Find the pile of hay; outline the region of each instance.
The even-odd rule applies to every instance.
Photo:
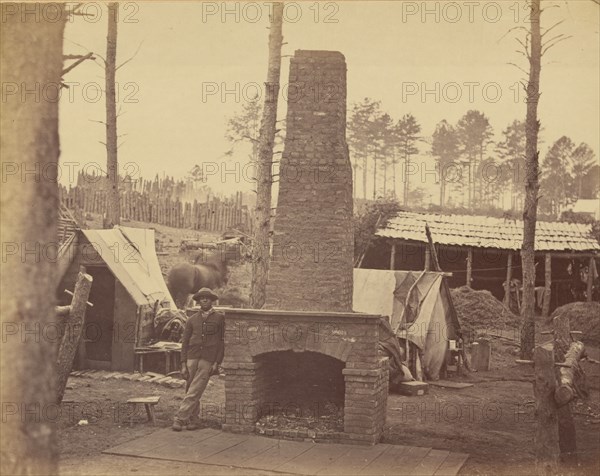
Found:
[[[566,315],[569,319],[571,330],[582,331],[582,341],[598,344],[600,344],[600,303],[596,302],[575,302],[564,305],[558,308],[552,313],[551,318],[561,315]]]
[[[475,334],[485,334],[489,331],[504,330],[510,330],[520,327],[520,318],[515,315],[498,300],[488,290],[474,290],[468,287],[464,286],[456,289],[451,289],[451,294],[463,332],[466,338],[475,337]]]

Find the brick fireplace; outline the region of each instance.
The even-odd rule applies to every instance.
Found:
[[[225,336],[225,386],[226,402],[224,430],[236,432],[254,432],[261,417],[280,412],[313,419],[331,418],[334,426],[327,431],[266,429],[267,435],[291,438],[307,438],[373,444],[380,440],[385,419],[389,372],[387,358],[380,358],[378,351],[380,316],[352,312],[353,276],[352,175],[345,135],[346,121],[346,64],[342,53],[327,51],[296,51],[290,66],[286,140],[281,162],[279,191],[265,310],[227,309]]]
[[[379,441],[383,429],[388,391],[388,361],[378,356],[379,316],[355,313],[234,309],[226,309],[226,355],[224,364],[226,404],[224,430],[236,432],[254,432],[257,419],[280,408],[289,413],[300,412],[302,416],[323,417],[319,412],[331,405],[343,411],[343,428],[331,434],[284,434],[279,437],[331,439],[373,444]]]

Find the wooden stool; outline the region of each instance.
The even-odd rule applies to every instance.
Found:
[[[134,426],[133,425],[133,417],[135,408],[137,404],[144,404],[148,418],[148,421],[152,422],[155,427],[156,423],[154,410],[154,406],[157,405],[160,399],[160,396],[152,396],[150,397],[137,397],[128,399],[126,403],[130,404],[131,408],[130,419],[130,427]]]

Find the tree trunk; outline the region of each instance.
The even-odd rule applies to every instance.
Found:
[[[558,457],[559,441],[557,408],[554,399],[555,377],[553,347],[552,342],[536,348],[533,354],[535,374],[534,391],[536,402],[536,419],[535,448],[537,474],[556,474],[558,466]]]
[[[363,160],[363,181],[362,185],[363,187],[363,199],[367,200],[367,167],[368,163],[366,154]]]
[[[397,199],[397,183],[396,185],[397,177],[397,167],[396,154],[394,150],[393,155],[392,167],[393,183],[393,195],[394,199]]]
[[[467,176],[468,184],[468,199],[467,206],[470,210],[472,207],[472,159],[473,158],[469,157],[468,164],[468,178]]]
[[[2,436],[0,443],[0,474],[56,474],[58,456],[53,423],[56,419],[55,394],[55,342],[50,338],[56,325],[55,300],[57,265],[44,252],[58,240],[57,228],[59,203],[57,181],[57,168],[60,151],[58,125],[60,84],[63,65],[62,52],[65,15],[62,4],[55,4],[58,16],[52,22],[30,12],[35,5],[29,5],[25,14],[25,4],[1,3],[2,21],[0,32],[0,65],[3,86],[18,86],[18,91],[3,98],[0,126],[2,170],[8,172],[16,163],[20,167],[18,172],[4,174],[0,195],[3,246],[5,253],[0,281],[2,292],[0,311],[3,338],[0,363],[2,382],[0,392],[2,403]]]
[[[468,248],[467,260],[466,281],[466,286],[470,288],[471,287],[472,279],[472,274],[473,256],[473,252],[472,248]]]
[[[407,153],[405,160],[405,167],[403,195],[403,205],[408,205],[409,180],[410,158],[410,157]]]
[[[117,123],[116,100],[116,64],[117,30],[118,13],[119,5],[116,1],[108,5],[108,14],[107,53],[105,67],[106,113],[106,139],[107,161],[107,203],[106,218],[103,224],[104,228],[111,228],[115,225],[120,225],[119,181],[117,147]]]
[[[523,217],[524,224],[523,241],[521,252],[523,276],[523,301],[521,312],[523,322],[521,330],[521,358],[526,359],[532,358],[535,341],[535,238],[537,215],[537,208],[539,185],[538,179],[539,153],[537,149],[539,129],[540,125],[537,116],[537,110],[539,98],[539,87],[541,64],[540,0],[532,0],[531,7],[531,40],[529,81],[527,87],[526,144],[526,193]]]
[[[377,197],[376,185],[377,179],[377,157],[373,156],[373,199],[374,201]]]
[[[440,207],[444,207],[445,197],[445,181],[442,173],[440,176]]]
[[[570,402],[564,405],[559,405],[557,410],[559,439],[559,446],[561,457],[561,462],[566,464],[573,465],[577,464],[576,431]],[[557,363],[564,364],[573,339],[570,332],[570,322],[568,316],[563,314],[553,318],[553,327],[554,341],[553,343],[555,366]],[[558,371],[560,377],[563,368],[559,366]],[[555,400],[556,402],[558,388],[555,388]]]
[[[271,213],[273,149],[276,130],[277,108],[280,83],[281,55],[282,41],[283,3],[273,3],[273,17],[271,23],[269,38],[269,53],[265,101],[261,123],[259,138],[259,154],[257,170],[257,200],[255,212],[255,224],[253,247],[251,295],[251,307],[256,308],[262,308],[266,300],[266,288],[270,259],[270,231]]]
[[[551,290],[552,278],[552,257],[551,253],[546,253],[545,258],[545,287],[543,301],[542,310],[542,314],[544,317],[548,317],[550,312]]]
[[[386,197],[387,189],[387,162],[385,157],[384,157],[382,162],[383,170],[383,195],[384,199]]]
[[[56,403],[61,404],[69,375],[72,369],[72,365],[78,349],[83,331],[87,301],[91,288],[93,279],[91,275],[85,274],[85,268],[79,274],[75,285],[73,298],[69,312],[63,321],[65,330],[62,339],[59,350],[57,362],[57,394]]]
[[[507,268],[506,279],[504,289],[505,294],[504,295],[503,304],[507,309],[511,309],[511,291],[512,269],[512,252],[510,250],[507,257]]]
[[[593,283],[596,271],[595,262],[594,257],[589,257],[588,271],[586,287],[586,302],[592,302],[593,287]]]

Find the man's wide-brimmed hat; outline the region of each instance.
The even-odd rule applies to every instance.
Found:
[[[211,299],[213,301],[218,300],[218,295],[213,292],[210,288],[202,288],[192,296],[195,301],[199,301],[202,297],[207,297]]]

